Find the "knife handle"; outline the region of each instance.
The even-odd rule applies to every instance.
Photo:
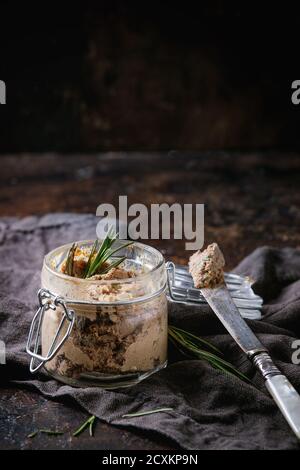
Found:
[[[300,396],[288,380],[284,375],[276,375],[267,377],[265,384],[269,392],[272,396],[291,428],[300,440]]]
[[[254,364],[260,371],[265,379],[265,385],[271,395],[296,436],[300,439],[300,396],[288,380],[279,370],[275,365],[267,352],[261,352],[251,357]]]

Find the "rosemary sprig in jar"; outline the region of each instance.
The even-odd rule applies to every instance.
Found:
[[[104,240],[101,243],[98,239],[93,243],[85,269],[82,276],[84,278],[88,278],[96,274],[105,274],[113,268],[115,268],[121,264],[126,258],[127,256],[115,257],[116,253],[133,243],[131,241],[114,248],[112,247],[118,238],[118,234],[114,234],[112,226],[108,231],[108,232]],[[73,243],[67,255],[65,272],[70,276],[74,276],[74,258],[76,253],[77,245]],[[111,260],[112,256],[114,260]]]

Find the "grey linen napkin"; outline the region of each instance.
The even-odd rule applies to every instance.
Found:
[[[108,391],[97,388],[81,389],[63,385],[49,378],[43,373],[33,376],[28,369],[29,360],[24,349],[30,323],[37,306],[36,292],[39,286],[42,257],[51,249],[61,244],[78,239],[95,238],[96,217],[92,215],[51,214],[41,217],[28,217],[24,219],[0,218],[0,339],[5,341],[7,349],[7,364],[0,366],[2,383],[12,382],[24,387],[36,389],[46,397],[63,400],[71,397],[90,413],[111,424],[128,428],[154,432],[164,436],[183,449],[299,449],[298,442],[265,389],[260,377],[208,307],[202,308],[175,306],[170,307],[169,322],[207,338],[224,352],[225,358],[240,368],[252,380],[253,386],[214,369],[205,362],[181,356],[176,350],[170,350],[168,367],[132,388]],[[264,297],[263,320],[248,322],[264,344],[268,347],[275,361],[300,393],[300,366],[291,364],[292,342],[300,336],[300,251],[291,248],[279,249],[264,247],[256,250],[236,267],[236,272],[249,275],[255,280],[255,290]],[[122,414],[155,409],[159,407],[172,407],[174,411],[127,419],[122,418]]]

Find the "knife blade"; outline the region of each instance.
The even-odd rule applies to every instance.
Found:
[[[248,326],[240,314],[238,309],[235,305],[229,292],[225,284],[223,284],[214,288],[202,288],[201,291],[207,302],[233,338],[244,352],[247,354],[253,351],[266,351],[266,349]]]
[[[296,436],[300,439],[300,396],[288,380],[274,364],[267,350],[252,331],[240,314],[232,299],[230,294],[225,284],[222,284],[213,288],[202,288],[201,291],[207,302],[232,337],[249,358],[264,377],[266,387],[278,406]]]

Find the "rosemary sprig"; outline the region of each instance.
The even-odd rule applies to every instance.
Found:
[[[216,347],[209,342],[189,332],[178,327],[172,326],[169,327],[180,336],[184,335],[189,341],[193,342],[198,345],[202,345],[207,347],[221,355],[223,355],[223,353]]]
[[[87,263],[81,278],[88,278],[96,274],[106,274],[109,270],[118,266],[127,258],[124,256],[118,257],[114,256],[117,252],[132,244],[132,241],[121,245],[115,248],[112,247],[118,237],[118,233],[114,233],[113,227],[110,227],[104,240],[100,244],[99,240],[95,240],[91,249]],[[69,276],[73,276],[74,258],[77,247],[76,243],[73,243],[68,253],[66,261],[66,267],[65,271]],[[108,263],[108,260],[113,257],[112,261]]]
[[[75,437],[82,433],[88,426],[89,428],[89,433],[92,438],[93,434],[93,425],[96,418],[94,415],[92,415],[73,433],[74,438]]]
[[[68,253],[66,263],[66,274],[70,276],[73,276],[73,273],[74,257],[77,246],[75,243],[73,243]]]
[[[100,248],[98,248],[98,243],[96,244],[95,249],[96,255],[91,260],[89,268],[85,277],[87,278],[90,277],[95,274],[95,273],[102,263],[102,260],[104,255],[114,242],[116,240],[116,236],[113,236],[113,230],[111,226],[105,238],[102,242],[100,246]]]
[[[93,427],[95,419],[95,417],[94,415],[90,421],[89,426],[89,433],[92,438],[93,436]]]
[[[245,375],[228,362],[221,357],[200,347],[201,343],[208,346],[212,349],[216,350],[216,348],[212,345],[206,341],[184,330],[182,330],[173,326],[169,326],[169,338],[172,344],[174,344],[178,349],[184,353],[188,353],[200,359],[206,360],[209,363],[215,368],[220,370],[228,374],[236,376],[243,380],[247,382],[251,382]]]
[[[90,266],[94,257],[96,252],[97,252],[98,248],[98,244],[99,244],[98,240],[96,239],[92,247],[88,260],[85,270],[84,275],[83,277],[86,278],[90,268]]]
[[[123,257],[117,258],[117,259],[109,264],[106,268],[102,269],[100,274],[103,274],[101,275],[108,273],[111,269],[116,267],[120,265],[126,258],[125,256]]]
[[[42,433],[44,433],[48,435],[62,435],[65,433],[61,431],[52,430],[48,429],[40,429],[39,431]]]
[[[63,435],[65,433],[61,431],[52,430],[48,429],[39,429],[27,435],[27,438],[33,438],[40,433],[43,433],[49,435],[55,435],[55,436],[59,435]]]
[[[127,257],[120,257],[116,259],[107,266],[106,267],[106,262],[115,254],[122,249],[132,244],[134,242],[129,242],[118,247],[112,250],[112,246],[117,239],[118,235],[113,233],[113,228],[111,227],[108,232],[100,247],[99,246],[99,242],[95,242],[92,248],[87,265],[84,278],[88,278],[92,276],[96,273],[100,274],[104,274],[114,267],[116,267],[124,261]]]
[[[130,413],[122,415],[122,418],[127,418],[138,417],[152,414],[157,413],[170,411],[174,411],[174,409],[172,408],[160,408],[152,410],[142,412]]]

